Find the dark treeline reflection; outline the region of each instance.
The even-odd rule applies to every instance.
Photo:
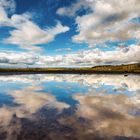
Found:
[[[128,75],[126,78],[122,75],[20,75],[16,76],[0,76],[0,136],[0,140],[139,140],[140,138],[140,76],[136,75]]]

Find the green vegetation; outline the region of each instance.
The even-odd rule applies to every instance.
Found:
[[[63,73],[61,74],[67,73],[71,73],[84,74],[101,73],[115,73],[113,74],[118,73],[140,73],[140,64],[129,64],[127,65],[117,65],[115,66],[111,65],[97,66],[90,68],[0,68],[0,74],[18,74],[39,73]]]
[[[98,66],[91,68],[94,69],[95,71],[108,72],[120,72],[124,73],[122,72],[127,73],[140,73],[140,64],[129,64],[127,65],[120,65],[112,66],[112,65]]]

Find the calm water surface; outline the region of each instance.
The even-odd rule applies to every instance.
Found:
[[[140,140],[140,75],[128,75],[126,78],[122,75],[17,75],[15,76],[0,76],[0,140]]]

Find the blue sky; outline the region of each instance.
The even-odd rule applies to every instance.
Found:
[[[27,0],[29,1],[21,0],[1,0],[0,3],[0,67],[23,67],[27,66],[34,67],[59,67],[64,66],[69,67],[102,65],[103,64],[115,64],[136,63],[140,62],[140,47],[139,43],[140,33],[140,10],[139,12],[140,4],[139,0],[120,0],[119,2],[116,0],[68,0]]]

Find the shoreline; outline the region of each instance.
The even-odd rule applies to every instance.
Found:
[[[37,71],[27,71],[29,72],[20,70],[18,71],[6,71],[0,72],[0,75],[19,75],[34,74],[90,74],[88,75],[93,74],[108,74],[106,75],[111,74],[120,74],[124,75],[133,74],[140,74],[140,72],[134,72],[118,71],[102,71],[86,70],[53,70]]]
[[[128,64],[126,65],[107,65],[91,67],[88,68],[84,67],[78,68],[0,68],[0,75],[9,75],[32,74],[126,74],[124,75],[131,74],[140,74],[140,64]]]

